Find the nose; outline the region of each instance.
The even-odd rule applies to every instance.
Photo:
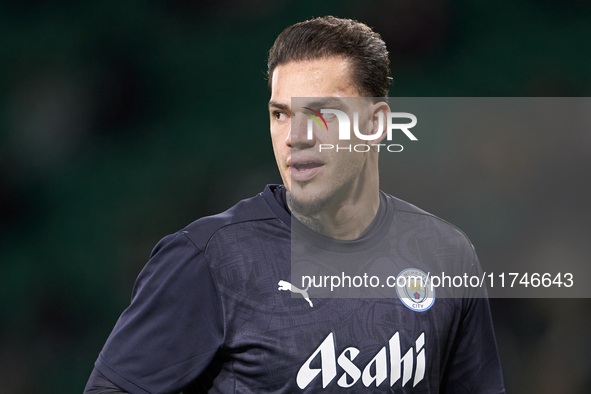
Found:
[[[312,148],[316,144],[315,129],[313,124],[308,125],[312,119],[307,115],[301,112],[292,115],[290,129],[285,143],[291,148],[301,149],[300,150]],[[313,131],[310,133],[308,132],[309,127]]]

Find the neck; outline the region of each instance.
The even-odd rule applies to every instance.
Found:
[[[300,213],[295,209],[290,194],[287,195],[287,202],[293,216],[299,221],[311,229],[319,233],[335,239],[350,240],[358,238],[371,224],[375,217],[379,208],[380,201],[378,183],[376,178],[352,189],[358,192],[349,192],[342,196],[335,196],[327,207],[318,213],[310,215]]]
[[[358,238],[370,225],[376,216],[380,204],[379,195],[377,195],[375,201],[359,209],[352,206],[344,206],[334,213],[326,211],[313,215],[304,216],[292,210],[292,215],[298,220],[309,228],[319,233],[335,239],[350,240]],[[290,205],[288,199],[288,206]]]

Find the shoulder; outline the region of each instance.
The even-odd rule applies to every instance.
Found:
[[[460,249],[465,253],[475,257],[474,247],[466,234],[460,229],[447,221],[408,202],[385,193],[390,206],[394,206],[394,224],[403,230],[410,231],[418,236],[433,240],[439,245],[446,244]]]
[[[215,234],[224,229],[240,223],[261,221],[273,219],[277,219],[277,217],[263,196],[263,192],[251,198],[242,200],[232,207],[225,211],[215,215],[204,217],[194,221],[180,231],[199,249],[204,250],[208,242]]]
[[[408,202],[388,194],[384,193],[389,203],[394,206],[395,214],[404,215],[418,223],[425,222],[459,236],[467,239],[467,237],[459,228],[443,219]]]

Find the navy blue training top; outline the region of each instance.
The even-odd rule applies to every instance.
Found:
[[[197,220],[179,232],[165,237],[155,247],[148,262],[136,281],[130,306],[121,314],[94,367],[111,381],[129,393],[288,393],[311,392],[480,393],[505,393],[487,298],[426,296],[425,290],[410,291],[410,304],[397,295],[387,298],[314,298],[313,292],[297,294],[299,284],[291,283],[291,216],[285,202],[285,191],[282,186],[270,185],[259,195],[240,202],[226,212]],[[425,270],[428,265],[479,275],[481,269],[471,244],[461,231],[444,221],[394,197],[381,193],[380,208],[371,226],[357,240],[341,241],[311,237],[323,241],[318,247],[336,253],[355,253],[385,244],[390,256],[385,262],[394,274],[410,269]]]

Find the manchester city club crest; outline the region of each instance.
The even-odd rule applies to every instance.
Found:
[[[435,289],[431,284],[430,277],[421,270],[413,268],[409,268],[400,272],[396,279],[396,291],[399,298],[405,306],[414,311],[421,312],[428,310],[434,303],[435,299]]]

